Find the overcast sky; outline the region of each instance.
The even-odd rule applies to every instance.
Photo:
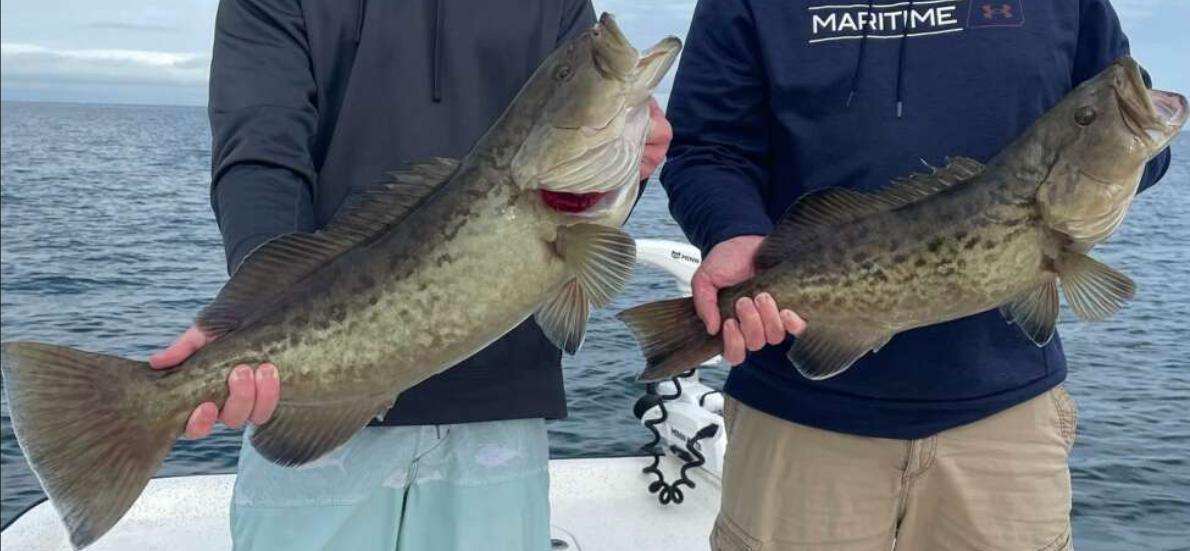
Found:
[[[216,0],[23,0],[4,0],[0,5],[0,91],[2,99],[204,105]],[[1190,93],[1190,62],[1186,62],[1190,49],[1190,0],[1113,0],[1132,42],[1133,55],[1152,72],[1157,87]],[[695,0],[596,0],[596,8],[612,12],[636,44],[648,44],[668,34],[685,35]]]

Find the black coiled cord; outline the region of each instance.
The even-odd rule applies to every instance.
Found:
[[[660,416],[644,422],[644,426],[653,434],[653,439],[642,448],[653,457],[653,463],[642,469],[642,473],[655,475],[658,479],[648,485],[649,493],[656,493],[661,504],[666,505],[670,503],[679,504],[685,500],[681,487],[686,486],[692,489],[697,486],[687,475],[689,470],[705,464],[705,457],[696,446],[700,440],[714,436],[718,430],[718,425],[711,424],[698,431],[685,445],[685,453],[673,446],[673,450],[685,461],[679,473],[679,478],[672,483],[667,483],[659,465],[665,449],[659,445],[663,439],[657,426],[668,421],[668,412],[664,402],[676,399],[683,394],[680,379],[692,376],[695,370],[691,370],[672,379],[675,386],[675,393],[668,395],[647,394],[636,406],[637,417],[643,417],[644,412],[655,406],[660,408]]]

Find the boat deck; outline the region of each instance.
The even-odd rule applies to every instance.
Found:
[[[696,550],[709,548],[708,537],[719,503],[720,490],[718,480],[701,469],[693,469],[691,475],[698,486],[694,489],[684,488],[685,501],[678,505],[662,505],[646,488],[655,478],[640,472],[652,460],[642,457],[552,460],[550,465],[552,524],[555,550],[614,551],[664,549]],[[87,549],[97,551],[219,551],[231,549],[227,514],[235,476],[228,474],[155,479],[117,527]],[[50,504],[45,501],[24,514],[3,531],[4,548],[27,551],[72,550],[65,531]],[[678,473],[679,463],[667,457],[661,465],[670,481]]]

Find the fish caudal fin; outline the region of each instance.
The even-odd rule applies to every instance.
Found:
[[[142,362],[50,345],[23,343],[4,343],[0,351],[4,381],[14,432],[31,466],[67,528],[72,544],[77,548],[86,547],[108,531],[126,513],[165,458],[183,428],[189,410],[182,408],[163,416],[161,412],[141,411],[153,401],[136,399],[145,397],[159,375]]]
[[[636,380],[642,382],[654,382],[669,379],[697,366],[722,352],[722,343],[719,337],[707,333],[705,325],[697,315],[690,297],[643,304],[619,313],[616,317],[629,326],[638,342],[648,364]]]

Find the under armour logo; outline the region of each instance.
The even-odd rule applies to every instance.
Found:
[[[982,5],[983,19],[994,19],[997,15],[1001,16],[1005,19],[1011,19],[1014,17],[1013,13],[1012,6],[1008,4],[1002,4],[997,8],[989,4]]]

